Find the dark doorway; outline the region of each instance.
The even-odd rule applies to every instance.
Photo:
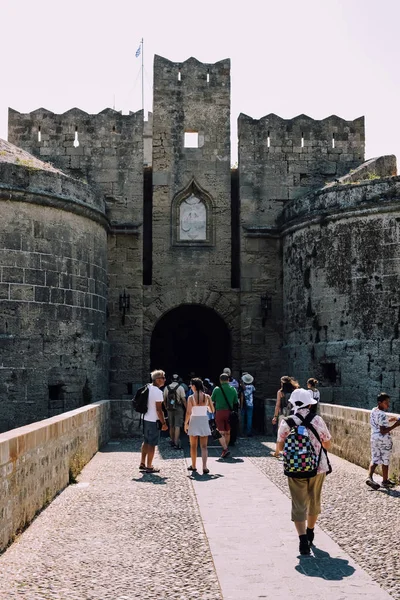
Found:
[[[154,328],[151,340],[151,369],[159,368],[165,370],[168,378],[175,372],[185,379],[192,373],[202,378],[209,377],[214,383],[218,382],[218,376],[226,366],[231,366],[231,339],[229,329],[221,317],[212,309],[199,305],[183,305],[170,311],[161,318]]]

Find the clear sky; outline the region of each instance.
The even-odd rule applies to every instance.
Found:
[[[7,139],[7,107],[26,113],[42,106],[58,114],[76,106],[92,114],[111,106],[125,113],[141,109],[141,58],[134,58],[140,41],[144,37],[145,110],[152,110],[152,70],[154,53],[179,63],[192,56],[203,62],[213,63],[231,57],[232,97],[232,132],[233,160],[236,160],[236,120],[240,111],[256,119],[273,112],[284,118],[291,118],[302,113],[319,120],[333,114],[349,120],[366,115],[366,158],[386,154],[400,155],[400,121],[399,116],[400,0],[249,0],[245,2],[221,0],[203,0],[199,2],[184,0],[28,0],[0,0],[0,30],[2,51],[0,89],[0,137]]]

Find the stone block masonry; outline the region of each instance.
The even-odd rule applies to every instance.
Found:
[[[102,401],[40,422],[29,425],[0,435],[0,551],[5,549],[19,531],[26,527],[39,511],[44,507],[62,490],[67,486],[71,478],[75,478],[83,467],[109,438],[110,426],[110,401]]]
[[[43,167],[43,163],[34,164],[33,157],[13,162],[19,156],[17,149],[8,155],[9,162],[0,162],[0,207],[2,216],[0,228],[0,272],[1,294],[0,331],[0,431],[4,431],[75,408],[108,395],[108,343],[106,337],[107,276],[107,223],[104,213],[104,202],[85,184]],[[4,145],[4,153],[10,152],[11,145]]]

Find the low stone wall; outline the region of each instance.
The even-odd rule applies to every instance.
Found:
[[[327,424],[332,436],[332,446],[331,451],[335,454],[347,460],[367,469],[369,466],[371,458],[370,443],[370,411],[368,410],[337,405],[320,403],[319,413]],[[393,445],[393,451],[390,469],[390,474],[399,478],[400,472],[400,428],[392,433]],[[399,415],[388,414],[394,416],[398,417]]]
[[[44,507],[78,474],[83,467],[109,438],[110,430],[110,401],[104,400],[51,418],[0,434],[0,551],[4,549],[14,538],[34,517]]]

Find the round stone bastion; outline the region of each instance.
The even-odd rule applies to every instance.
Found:
[[[0,140],[0,396],[3,400],[0,409],[0,432],[60,413],[107,396],[108,348],[106,334],[107,274],[107,232],[108,222],[105,216],[105,204],[102,195],[81,181],[77,181],[8,142]]]

